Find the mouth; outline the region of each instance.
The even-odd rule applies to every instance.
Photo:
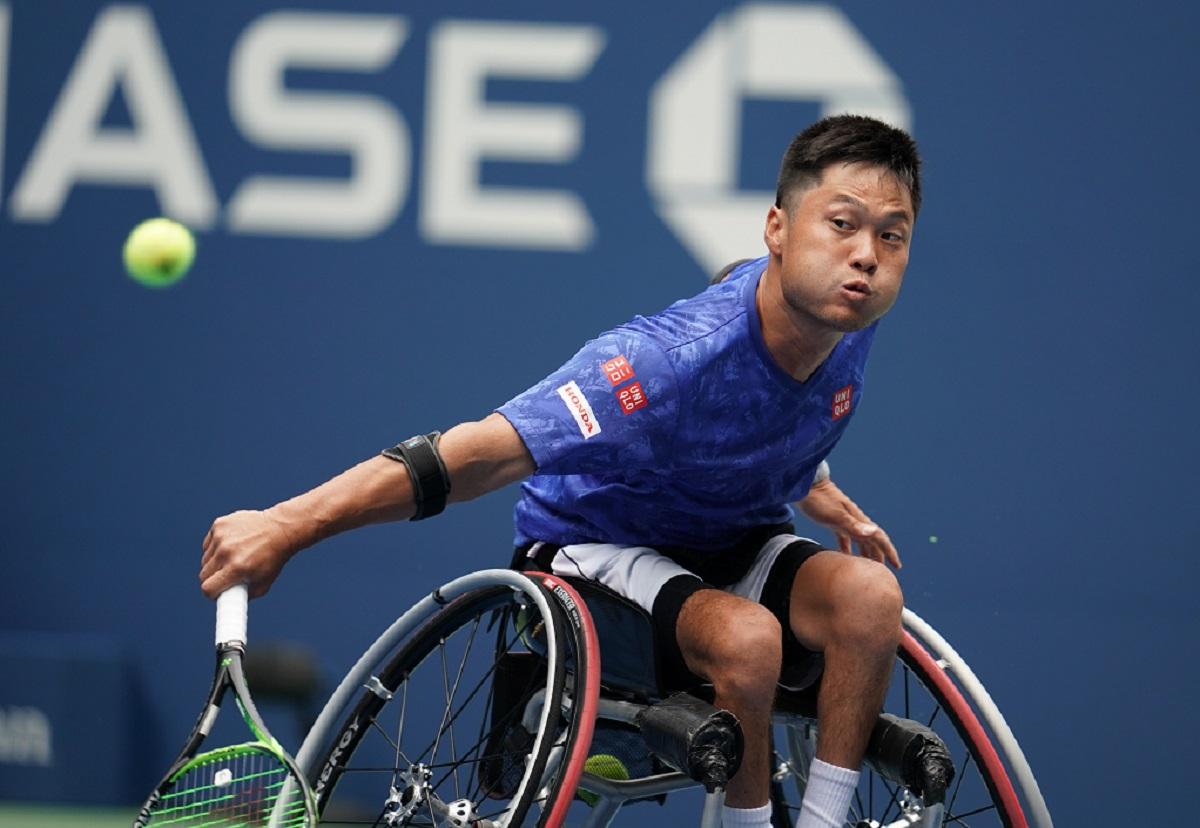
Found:
[[[864,299],[872,295],[872,291],[870,285],[864,280],[859,279],[842,284],[842,291],[856,298]]]

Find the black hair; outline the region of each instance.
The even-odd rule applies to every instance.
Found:
[[[794,192],[818,184],[824,168],[833,163],[864,163],[884,167],[895,175],[909,190],[915,217],[921,206],[920,159],[915,142],[906,132],[871,117],[856,115],[837,115],[824,118],[805,129],[793,139],[783,157],[777,186],[776,207],[783,207],[784,199]]]

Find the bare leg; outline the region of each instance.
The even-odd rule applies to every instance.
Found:
[[[801,567],[793,584],[790,622],[800,643],[825,654],[825,671],[817,707],[820,722],[817,757],[834,766],[857,770],[885,694],[901,627],[902,595],[893,575],[881,564],[836,552],[820,552]],[[745,743],[742,766],[727,788],[726,804],[734,808],[752,808],[766,804],[769,798],[769,725],[782,659],[781,627],[772,612],[756,603],[716,590],[702,590],[685,600],[677,622],[677,638],[689,669],[713,683],[716,705],[732,712],[741,722]]]
[[[759,604],[716,590],[703,590],[693,594],[685,601],[678,617],[677,636],[685,662],[691,670],[714,684],[716,706],[731,711],[740,722],[744,738],[744,751],[741,767],[726,789],[726,805],[735,808],[750,808],[765,805],[769,798],[769,724],[782,658],[781,626],[774,615]]]
[[[808,648],[824,652],[825,669],[818,701],[819,730],[817,758],[842,768],[858,769],[872,728],[883,703],[900,634],[903,597],[894,576],[880,563],[829,551],[817,554],[798,570],[791,596],[790,620],[797,639]]]

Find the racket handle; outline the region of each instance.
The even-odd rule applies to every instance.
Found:
[[[248,592],[245,584],[240,584],[224,591],[217,599],[216,618],[216,642],[218,646],[233,642],[246,643],[248,600]]]

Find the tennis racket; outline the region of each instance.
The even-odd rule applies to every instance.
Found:
[[[293,760],[269,732],[254,706],[244,676],[242,662],[246,639],[248,593],[244,584],[229,589],[218,597],[216,613],[216,669],[209,696],[192,731],[178,757],[143,806],[132,828],[171,826],[175,828],[233,828],[237,826],[271,828],[311,828],[317,824],[316,798]],[[232,690],[236,704],[253,738],[249,741],[196,753],[212,729],[227,690]]]

